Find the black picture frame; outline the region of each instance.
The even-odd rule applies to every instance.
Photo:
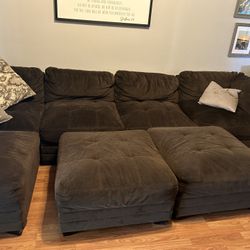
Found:
[[[230,57],[250,57],[250,23],[236,23],[235,26],[233,34],[229,52],[228,55]]]
[[[236,9],[235,7],[234,17],[239,18],[243,18],[250,19],[250,0],[237,0]]]
[[[145,18],[144,22],[137,22],[136,20],[133,22],[132,18],[125,17],[124,16],[122,22],[120,16],[120,21],[115,20],[113,21],[108,20],[104,18],[103,20],[98,20],[87,18],[85,20],[84,16],[80,18],[76,16],[72,18],[72,15],[65,15],[61,12],[65,12],[61,9],[63,1],[67,1],[65,0],[54,0],[55,18],[56,21],[68,22],[79,23],[84,23],[102,25],[123,26],[129,26],[149,28],[151,23],[151,19],[153,4],[153,0],[144,0],[144,2],[146,2],[144,7],[148,7],[144,10],[148,12],[143,14],[148,16]],[[78,5],[79,7],[81,3],[81,8],[78,7],[81,11],[86,11],[85,4],[89,4],[87,2],[94,5],[101,5],[110,6],[112,7],[108,0],[102,0],[98,1],[94,0],[79,0]],[[127,0],[120,0],[118,1],[114,1],[112,2],[122,3],[122,4],[127,1],[132,2],[133,1]],[[138,0],[134,0],[134,4],[138,5]],[[125,11],[122,13],[126,13],[125,12],[129,14],[129,13]],[[71,6],[73,8],[77,8],[77,7]],[[149,5],[146,5],[147,1]],[[140,11],[144,11],[141,8]]]

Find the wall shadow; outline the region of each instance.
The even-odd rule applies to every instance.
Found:
[[[241,66],[241,71],[243,72],[250,77],[250,65],[245,65]]]

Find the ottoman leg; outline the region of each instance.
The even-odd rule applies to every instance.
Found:
[[[155,222],[152,224],[159,225],[167,225],[169,223],[166,221],[158,221],[160,222]]]
[[[67,233],[63,233],[64,238],[65,237],[73,235],[77,233],[78,232],[65,232]]]
[[[23,231],[21,230],[19,231],[14,231],[6,232],[9,234],[16,235],[17,236],[21,236]]]

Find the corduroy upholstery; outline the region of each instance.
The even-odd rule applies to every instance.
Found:
[[[130,71],[118,71],[115,76],[115,96],[118,110],[126,129],[147,129],[151,127],[170,126],[196,126],[181,110],[178,105],[178,80],[175,76],[157,73],[134,72]]]
[[[39,148],[39,142],[40,142],[38,133],[34,132],[20,131],[22,132],[8,131],[0,131],[0,166],[1,170],[0,179],[0,233],[11,232],[21,232],[25,226],[27,221],[27,216],[31,199],[40,159]]]
[[[225,130],[221,128],[212,126],[210,127],[180,128],[153,128],[148,130],[155,144],[163,157],[178,179],[179,185],[179,192],[177,198],[174,212],[176,217],[180,217],[205,213],[238,209],[250,208],[250,149]]]
[[[56,178],[55,185],[55,195],[58,209],[61,228],[63,233],[99,228],[163,221],[167,221],[171,219],[172,211],[177,191],[177,181],[175,177],[156,149],[150,137],[146,131],[121,131],[119,132],[86,132],[64,133],[60,140]]]
[[[6,112],[14,118],[7,122],[0,125],[0,131],[34,131],[39,132],[40,125],[40,121],[43,113],[44,107],[44,73],[40,69],[32,67],[12,67],[15,72],[20,75],[23,80],[29,85],[36,94],[35,96],[29,98],[24,100],[19,103],[8,108]]]
[[[250,78],[246,76],[242,73],[232,72],[193,71],[192,71],[183,71],[178,77],[180,84],[179,90],[180,98],[179,105],[186,115],[195,123],[199,126],[209,126],[213,125],[222,127],[234,135],[248,146],[250,143],[250,103],[249,99],[250,95]],[[211,81],[215,81],[223,87],[226,88],[234,88],[239,89],[242,91],[239,95],[239,104],[235,114],[222,109],[197,104],[199,99],[205,89]]]

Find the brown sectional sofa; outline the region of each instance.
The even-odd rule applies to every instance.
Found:
[[[250,78],[242,73],[232,72],[203,72],[185,71],[176,76],[157,73],[149,73],[125,71],[119,71],[114,75],[108,72],[61,69],[50,67],[44,73],[38,68],[14,67],[15,71],[30,85],[37,95],[9,108],[7,112],[15,118],[0,125],[0,130],[17,131],[39,131],[41,141],[40,164],[56,164],[57,158],[58,145],[61,135],[65,132],[93,132],[95,140],[99,132],[106,133],[133,130],[145,130],[156,127],[173,128],[181,133],[182,129],[189,131],[195,130],[202,126],[218,126],[224,128],[250,147]],[[211,81],[215,81],[224,87],[241,89],[238,108],[235,114],[227,111],[198,104],[198,99]],[[177,197],[174,214],[180,216],[217,211],[226,210],[225,204],[214,205],[212,196],[196,200],[196,208],[192,207],[192,203],[184,192],[184,202],[180,201],[180,192]],[[244,197],[248,197],[249,191],[248,187],[249,179],[241,181],[243,177],[249,177],[247,169],[244,165],[245,174],[239,176],[232,174],[236,178],[227,191],[230,193],[236,185],[243,183],[247,190],[238,188],[240,194],[235,194],[234,197],[226,196],[227,192],[223,193],[225,199],[229,201],[228,209],[244,208],[249,207],[248,202],[240,202]],[[248,159],[248,148],[243,146],[235,137],[229,136],[230,145],[225,150],[235,149],[239,154],[234,160],[235,164],[242,159],[239,152],[235,148],[239,147],[246,155],[244,159]],[[73,220],[77,220],[78,214],[83,220],[85,215],[76,213],[70,208],[69,218],[63,218],[62,222],[65,222],[66,233],[72,230],[66,225],[72,219],[70,213],[72,212]],[[115,219],[110,225],[117,225],[126,224],[126,220],[120,223],[119,211],[114,211]],[[131,224],[136,223],[136,213],[144,210],[131,209]],[[156,139],[155,143],[168,164],[169,155],[156,143],[160,141]],[[192,175],[192,161],[186,167]],[[106,227],[109,223],[98,221],[97,225],[102,225]],[[67,164],[74,164],[74,158],[67,159]],[[195,186],[193,192],[199,193],[199,187]],[[177,140],[176,148],[180,147],[182,142]],[[209,178],[209,167],[203,174],[205,179],[207,170]],[[162,217],[152,217],[150,221],[156,220]],[[138,219],[138,223],[142,223],[145,219]],[[211,145],[218,144],[218,138]],[[210,136],[204,132],[205,139]],[[67,147],[62,146],[63,150],[68,151]],[[85,228],[91,228],[91,222]],[[178,180],[180,180],[178,175],[173,168]],[[224,156],[225,160],[228,155],[228,151]],[[193,141],[197,137],[190,136]],[[93,214],[90,210],[87,216]],[[79,230],[84,229],[79,224]],[[168,217],[172,211],[168,210]],[[179,182],[179,188],[183,187]],[[207,208],[202,207],[205,203]],[[164,139],[165,135],[159,137]],[[99,142],[93,140],[94,144]],[[174,165],[170,160],[170,165]],[[90,209],[95,210],[94,206]],[[66,211],[61,210],[62,214]],[[218,184],[220,180],[218,175]]]
[[[108,72],[89,71],[66,69],[61,69],[50,67],[46,69],[45,74],[39,68],[17,67],[12,67],[30,86],[38,94],[11,107],[6,111],[15,118],[6,123],[0,124],[0,130],[40,131],[41,141],[41,164],[56,164],[58,139],[63,132],[86,131],[101,131],[135,129],[147,129],[153,127],[207,126],[212,125],[223,127],[250,147],[250,78],[242,73],[233,72],[191,71],[185,71],[176,76],[157,73],[149,73],[126,71],[119,71],[114,75]],[[197,102],[203,91],[212,80],[218,82],[221,86],[241,89],[238,108],[235,114],[221,109],[200,105]]]

